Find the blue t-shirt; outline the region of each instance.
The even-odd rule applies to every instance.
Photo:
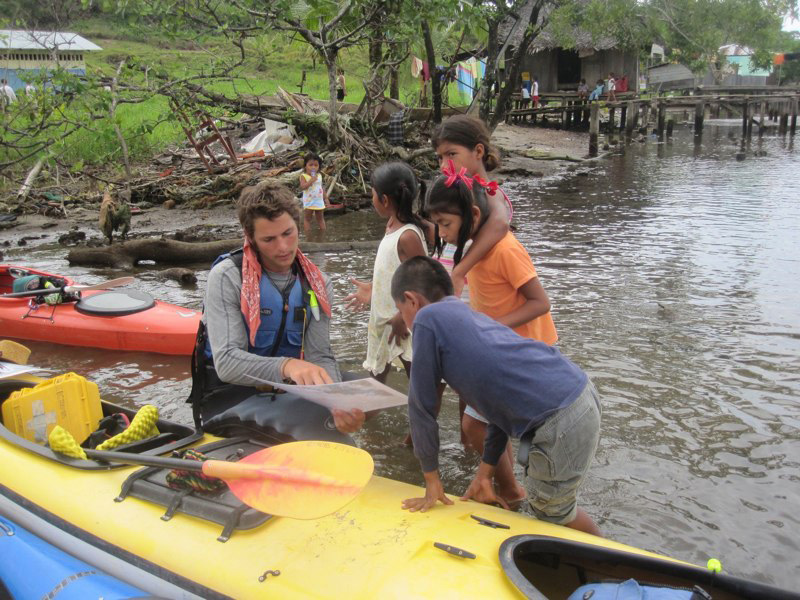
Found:
[[[588,383],[588,376],[555,348],[541,342],[519,336],[513,330],[482,314],[474,311],[453,295],[420,309],[415,318],[412,339],[413,358],[409,394],[409,416],[415,453],[425,473],[438,469],[439,437],[436,417],[437,385],[443,378],[463,400],[489,421],[483,459],[487,464],[496,465],[510,437],[518,437],[538,426],[558,410],[571,404],[580,394]]]

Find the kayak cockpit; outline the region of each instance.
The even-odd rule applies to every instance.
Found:
[[[575,590],[584,585],[601,582],[623,582],[632,578],[640,584],[695,591],[693,598],[712,598],[716,600],[742,600],[751,598],[798,599],[798,595],[763,584],[715,572],[685,563],[564,539],[539,535],[517,535],[506,539],[500,547],[499,556],[504,571],[515,586],[528,598],[539,600],[565,600]],[[596,598],[613,597],[596,594]]]
[[[191,427],[159,418],[156,423],[158,435],[116,447],[117,451],[128,452],[149,455],[158,455],[168,453],[194,443],[203,437],[203,433]],[[123,465],[90,460],[75,459],[53,451],[49,447],[24,438],[13,432],[0,421],[0,437],[11,444],[58,463],[85,470],[104,470],[122,467]],[[37,383],[36,379],[29,380],[13,378],[0,380],[0,405],[7,400],[12,393],[28,388],[33,388]],[[120,413],[126,415],[130,421],[135,417],[137,411],[102,400],[101,404],[103,417]]]

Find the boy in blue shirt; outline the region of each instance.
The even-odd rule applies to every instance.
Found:
[[[425,498],[409,498],[403,502],[403,509],[426,511],[438,502],[453,504],[444,493],[438,472],[438,384],[443,379],[469,405],[489,421],[483,457],[477,473],[461,499],[504,504],[495,494],[492,484],[494,470],[510,436],[520,438],[520,457],[527,463],[525,485],[532,510],[539,519],[600,535],[597,525],[576,503],[577,491],[589,468],[598,444],[601,409],[597,393],[586,374],[554,348],[544,343],[521,337],[509,328],[473,310],[454,296],[451,280],[441,263],[420,255],[408,260],[397,269],[392,280],[392,296],[408,328],[412,331],[414,363],[411,372],[409,394],[409,417],[415,454],[420,461],[426,484]]]

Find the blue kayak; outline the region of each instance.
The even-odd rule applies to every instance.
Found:
[[[54,598],[61,600],[87,600],[99,598],[106,600],[117,600],[150,597],[147,593],[107,574],[51,545],[8,519],[0,517],[0,581],[5,590],[0,587],[0,596],[15,599]]]

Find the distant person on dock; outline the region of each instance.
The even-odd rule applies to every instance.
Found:
[[[500,156],[496,147],[491,144],[488,128],[481,120],[464,115],[457,115],[446,120],[433,132],[432,143],[442,168],[447,166],[451,160],[456,168],[466,170],[466,174],[475,180],[488,181],[489,173],[500,166]],[[468,241],[459,257],[459,261],[455,261],[456,244],[446,242],[443,248],[438,248],[437,258],[451,275],[456,295],[466,303],[470,302],[469,288],[466,281],[466,274],[482,259],[509,233],[513,207],[507,195],[499,186],[490,184],[485,194],[488,201],[488,215],[474,239]],[[465,445],[480,452],[485,434],[486,420],[460,400],[460,410],[462,441]],[[498,466],[496,477],[499,494],[512,505],[517,504],[522,496],[522,490],[513,473],[513,456],[509,445],[508,454],[502,458]]]
[[[266,180],[242,191],[238,203],[238,215],[244,234],[244,248],[218,257],[209,273],[202,320],[192,361],[192,390],[191,397],[196,423],[212,433],[239,434],[241,430],[259,430],[260,415],[278,402],[269,402],[269,397],[255,395],[259,391],[267,391],[259,381],[279,382],[286,381],[303,385],[313,385],[341,381],[341,375],[331,348],[329,333],[333,292],[330,280],[300,251],[298,230],[299,208],[294,194],[285,186]],[[350,433],[360,428],[365,418],[363,411],[333,411],[334,424],[340,432]],[[304,409],[316,415],[314,404]],[[247,402],[247,410],[240,409]]]
[[[587,84],[585,79],[582,78],[578,87],[577,92],[579,100],[586,100],[589,95],[589,88]]]
[[[617,102],[616,91],[616,80],[613,72],[611,72],[608,77],[607,84],[607,92],[608,96],[607,98],[608,102]]]
[[[540,97],[539,92],[539,86],[538,77],[534,75],[533,79],[531,97],[532,95],[532,100],[533,108],[538,108],[539,104]]]
[[[521,90],[520,108],[526,109],[530,103],[531,97],[527,82],[523,81],[521,85]]]
[[[323,177],[320,171],[322,163],[321,157],[313,153],[307,153],[304,159],[304,169],[300,176],[299,186],[303,193],[302,199],[303,207],[303,224],[306,237],[311,233],[312,223],[312,215],[314,215],[320,232],[324,233],[327,229],[323,211],[329,206],[328,194],[323,185]]]
[[[339,102],[343,102],[346,95],[346,82],[344,72],[340,67],[337,71],[336,86],[337,99]]]
[[[598,79],[596,82],[596,86],[589,96],[589,101],[599,100],[603,93],[605,85],[603,79]]]
[[[495,492],[492,479],[499,461],[505,454],[511,437],[520,439],[520,457],[526,465],[525,493],[534,515],[539,519],[598,535],[600,530],[588,514],[577,506],[577,492],[588,472],[599,442],[601,413],[600,399],[587,375],[552,346],[520,336],[491,318],[472,310],[454,297],[451,280],[443,267],[431,258],[419,257],[405,262],[396,272],[392,282],[392,296],[408,327],[413,329],[414,366],[409,391],[409,417],[415,452],[423,471],[426,489],[424,497],[404,499],[402,507],[411,511],[428,511],[440,501],[446,505],[454,502],[445,495],[438,471],[439,440],[437,417],[437,386],[442,379],[458,391],[470,407],[485,415],[490,421],[477,474],[462,497],[489,504],[505,502]]]
[[[397,268],[410,257],[427,255],[427,245],[424,232],[426,225],[413,208],[418,199],[418,186],[416,176],[410,166],[403,162],[394,162],[381,165],[373,172],[371,180],[373,206],[377,214],[386,221],[385,234],[378,248],[374,264],[372,282],[364,282],[354,278],[350,281],[356,286],[356,290],[345,298],[348,308],[355,310],[371,309],[367,332],[367,354],[363,367],[377,380],[384,384],[395,358],[400,360],[408,375],[410,371],[412,358],[410,333],[395,307],[390,291],[392,277]]]

